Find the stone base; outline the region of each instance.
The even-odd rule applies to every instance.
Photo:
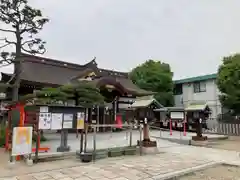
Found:
[[[85,163],[91,162],[93,160],[93,156],[92,152],[84,152],[86,153],[81,153],[80,156],[81,161]]]
[[[25,161],[28,166],[32,166],[33,164],[33,160],[31,159],[26,159]]]
[[[196,136],[192,136],[192,140],[195,141],[206,141],[208,139],[207,136],[201,136],[203,137]]]
[[[114,150],[110,150],[108,153],[108,156],[111,157],[118,157],[124,155],[124,151],[120,149],[116,150],[118,149]]]
[[[98,150],[100,151],[96,151],[94,155],[94,159],[96,160],[100,159],[104,159],[108,157],[108,151],[106,150]]]
[[[32,166],[33,165],[33,161],[32,157],[29,156],[31,155],[24,155],[23,157],[24,161],[28,166]]]
[[[145,154],[158,154],[159,152],[158,148],[156,147],[142,147],[142,153]]]
[[[192,140],[191,139],[189,144],[193,146],[201,146],[205,147],[210,143],[206,140],[198,141]]]
[[[140,141],[138,139],[137,144],[137,146],[141,146],[140,145],[143,147],[157,147],[157,142],[155,141],[146,140]]]
[[[16,162],[17,161],[11,161],[13,162],[8,161],[8,168],[11,168],[9,169],[14,168],[15,168]]]
[[[57,148],[57,152],[69,152],[70,150],[70,146],[67,146],[63,147],[61,146]]]

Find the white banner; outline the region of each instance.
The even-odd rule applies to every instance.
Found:
[[[12,144],[12,156],[23,155],[31,154],[32,152],[32,134],[33,128],[31,127],[14,127],[13,131]]]

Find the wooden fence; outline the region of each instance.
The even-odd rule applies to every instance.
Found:
[[[234,123],[218,123],[215,128],[209,129],[211,130],[206,130],[205,133],[215,133],[227,135],[239,136],[240,134],[240,124]]]

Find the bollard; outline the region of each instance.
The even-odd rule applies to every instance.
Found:
[[[96,158],[96,126],[94,126],[94,130],[93,141],[93,160],[97,159]]]
[[[126,134],[126,140],[128,140],[128,135],[130,131],[130,126],[126,126],[127,129]]]
[[[170,119],[169,127],[170,129],[170,135],[172,135],[172,120]]]
[[[184,120],[183,126],[184,136],[186,136],[186,121]]]
[[[180,139],[182,139],[182,130],[180,128]]]
[[[140,147],[140,155],[142,155],[142,130],[143,126],[144,125],[140,124],[140,139],[139,143]]]
[[[130,148],[132,145],[132,133],[133,125],[134,124],[130,123]]]
[[[160,136],[161,138],[162,136],[161,127],[159,128]]]

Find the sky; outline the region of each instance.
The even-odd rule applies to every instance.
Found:
[[[50,19],[50,21],[39,35],[44,40],[47,42],[46,47],[47,50],[44,56],[70,62],[81,64],[85,64],[95,57],[99,67],[114,70],[126,72],[149,59],[159,60],[166,63],[169,63],[174,73],[174,79],[179,79],[194,76],[217,72],[217,68],[221,63],[223,57],[240,52],[240,14],[239,10],[240,4],[240,0],[72,0],[68,1],[64,0],[30,0],[31,5],[42,10],[44,15]],[[12,67],[1,68],[0,71],[7,72],[12,71]],[[0,29],[7,26],[0,22]],[[0,37],[7,35],[0,32]]]

